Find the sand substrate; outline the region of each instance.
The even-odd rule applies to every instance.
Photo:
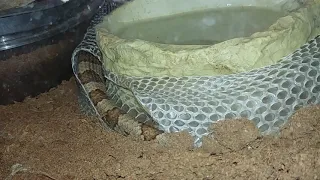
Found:
[[[204,140],[204,145],[198,149],[192,148],[192,139],[185,133],[173,134],[164,138],[162,142],[150,141],[146,142],[140,141],[135,141],[131,138],[122,136],[114,132],[107,132],[98,124],[95,118],[86,116],[80,113],[77,98],[77,90],[73,77],[70,81],[64,81],[60,86],[34,98],[28,98],[23,102],[5,106],[0,106],[0,179],[44,179],[55,179],[59,180],[76,179],[200,179],[204,180],[215,179],[219,180],[224,179],[282,179],[287,180],[320,179],[320,106],[311,105],[307,108],[301,109],[292,117],[279,136],[267,137],[260,137],[255,127],[248,120],[233,120],[223,121],[214,126],[215,132],[214,139],[210,136]]]

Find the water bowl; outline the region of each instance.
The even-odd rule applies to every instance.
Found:
[[[229,74],[243,72],[273,64],[283,57],[289,54],[306,42],[314,32],[319,32],[319,20],[314,20],[318,16],[319,6],[297,3],[299,1],[277,0],[264,1],[252,0],[244,0],[240,1],[234,0],[225,1],[211,0],[192,1],[148,0],[135,0],[119,8],[104,18],[103,22],[97,26],[97,42],[103,53],[104,58],[111,59],[104,65],[109,69],[117,73],[132,76],[188,76]]]

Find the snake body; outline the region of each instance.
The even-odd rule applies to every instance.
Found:
[[[108,85],[105,77],[104,76],[104,71],[101,53],[95,41],[95,31],[94,27],[101,22],[103,17],[119,6],[123,4],[124,2],[105,1],[100,10],[94,17],[85,35],[84,39],[75,50],[72,57],[72,63],[74,74],[76,78],[79,89],[81,93],[79,97],[82,105],[94,112],[89,112],[89,114],[97,117],[104,128],[118,132],[126,136],[130,136],[136,139],[148,141],[155,139],[159,135],[164,132],[158,129],[158,124],[153,121],[149,121],[149,123],[141,123],[135,120],[135,118],[127,114],[116,105],[110,98],[107,93],[107,89]]]
[[[124,135],[128,135],[136,138],[148,141],[155,139],[158,135],[164,133],[161,131],[157,128],[157,125],[154,120],[153,123],[145,124],[138,122],[134,118],[127,114],[114,104],[110,99],[107,94],[106,89],[106,79],[104,79],[102,62],[97,58],[90,53],[85,51],[80,51],[78,54],[78,72],[77,76],[84,89],[87,93],[87,95],[91,102],[94,107],[96,114],[103,124],[107,127],[120,133]]]

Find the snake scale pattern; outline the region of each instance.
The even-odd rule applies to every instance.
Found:
[[[157,124],[143,124],[136,121],[129,115],[124,112],[113,103],[107,95],[105,81],[102,71],[102,65],[100,61],[90,53],[84,51],[80,51],[78,55],[78,63],[79,61],[78,68],[79,73],[78,77],[83,85],[96,111],[103,123],[104,123],[110,128],[119,132],[124,135],[129,135],[136,138],[149,141],[156,138],[160,134],[164,132],[157,129]]]
[[[183,77],[179,78],[169,77],[157,78],[157,82],[161,82],[157,89],[150,85],[155,78],[145,77],[118,77],[104,69],[102,55],[96,43],[96,36],[94,27],[102,21],[103,17],[122,4],[120,3],[106,1],[94,18],[82,42],[75,50],[72,57],[72,66],[82,97],[81,101],[89,107],[91,113],[98,116],[101,123],[104,127],[138,139],[147,140],[152,140],[167,132],[176,132],[186,129],[195,137],[195,144],[199,143],[202,136],[207,134],[209,125],[219,120],[243,117],[252,120],[261,132],[271,133],[278,130],[296,110],[307,105],[320,103],[320,35],[314,38],[288,56],[283,58],[276,64],[244,73],[215,77]],[[117,104],[114,92],[119,90],[118,86],[122,86],[132,91],[140,104],[148,108],[147,120],[138,120],[137,115],[130,115],[128,109],[123,108],[124,100],[121,105]],[[190,98],[186,98],[185,91],[189,92]],[[171,82],[179,82],[174,84]]]
[[[101,59],[102,55],[97,47],[96,42],[92,41],[95,37],[94,26],[101,22],[103,17],[119,6],[121,6],[124,2],[122,1],[110,2],[106,1],[102,6],[100,10],[93,19],[81,44],[74,50],[72,61],[73,67],[80,91],[80,105],[86,106],[83,111],[87,114],[94,115],[98,117],[103,127],[109,130],[115,130],[123,135],[132,137],[135,139],[149,141],[157,138],[156,137],[164,132],[158,129],[158,125],[155,121],[151,121],[148,123],[140,123],[133,117],[127,114],[122,110],[111,100],[106,91],[107,86]]]

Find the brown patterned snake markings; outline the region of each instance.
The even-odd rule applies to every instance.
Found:
[[[102,64],[99,59],[92,55],[92,54],[85,51],[80,51],[78,54],[78,77],[81,82],[80,82],[83,86],[94,106],[99,117],[98,118],[104,122],[108,127],[124,135],[128,135],[138,139],[149,141],[155,139],[159,135],[163,133],[163,131],[158,130],[156,123],[152,124],[145,124],[137,122],[134,118],[125,113],[119,108],[115,106],[113,102],[109,100],[106,90],[106,83],[103,73],[102,68]]]

